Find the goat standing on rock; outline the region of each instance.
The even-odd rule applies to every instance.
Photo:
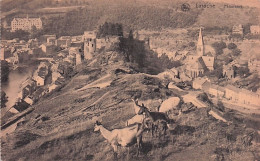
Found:
[[[110,143],[113,148],[114,152],[114,159],[117,159],[118,148],[119,147],[117,146],[128,147],[128,156],[129,154],[129,148],[137,142],[138,149],[137,152],[137,156],[139,155],[140,149],[142,142],[142,134],[144,130],[144,124],[135,124],[131,126],[126,127],[121,129],[114,129],[111,131],[110,131],[104,127],[103,126],[100,122],[96,121],[94,128],[94,131],[100,131],[104,138]]]

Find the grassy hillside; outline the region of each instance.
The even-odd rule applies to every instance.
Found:
[[[218,26],[219,27],[226,27],[224,26],[230,27],[234,25],[240,24],[244,25],[249,24],[258,24],[259,22],[259,10],[255,8],[245,7],[243,9],[239,9],[235,8],[234,9],[230,8],[224,8],[222,3],[217,5],[219,6],[213,9],[204,9],[199,16],[196,24],[198,25],[210,27]]]
[[[230,27],[236,24],[257,24],[259,21],[259,11],[255,8],[245,7],[242,9],[223,9],[223,3],[216,3],[217,7],[214,9],[202,9],[196,8],[196,2],[203,2],[201,1],[188,1],[191,7],[190,11],[186,12],[181,11],[182,0],[173,2],[168,0],[160,1],[154,0],[150,1],[138,0],[134,2],[130,1],[115,0],[111,1],[106,0],[94,1],[88,1],[82,4],[76,3],[74,4],[83,7],[81,8],[64,8],[65,14],[57,14],[51,17],[49,15],[55,11],[51,9],[41,10],[45,7],[57,7],[57,12],[61,11],[59,7],[63,7],[55,4],[51,5],[45,0],[36,1],[34,0],[20,0],[13,3],[9,0],[5,0],[2,4],[3,11],[11,10],[15,8],[22,9],[17,11],[18,14],[13,14],[6,17],[9,22],[14,17],[28,13],[35,16],[36,12],[44,21],[44,33],[56,33],[59,35],[69,35],[82,34],[84,30],[92,30],[105,22],[105,21],[124,24],[122,25],[127,29],[131,28],[134,29],[146,29],[159,30],[163,28],[178,28],[196,26],[225,26]],[[72,4],[67,4],[66,7],[75,6]]]
[[[96,63],[84,67],[77,75],[67,82],[63,88],[49,96],[42,99],[32,107],[34,111],[26,116],[16,129],[14,133],[10,134],[1,140],[2,145],[1,154],[3,160],[24,160],[28,161],[41,160],[43,161],[48,160],[113,160],[113,152],[111,147],[100,134],[93,132],[93,123],[97,120],[101,121],[109,129],[119,128],[125,126],[125,121],[134,115],[133,103],[130,98],[138,97],[140,101],[153,102],[160,98],[165,99],[172,96],[180,96],[184,94],[162,86],[162,80],[154,76],[142,73],[136,73],[127,65],[109,56],[110,52],[97,56]],[[173,158],[177,160],[242,160],[253,161],[259,159],[259,148],[257,151],[257,138],[254,138],[254,144],[252,145],[250,140],[252,136],[256,136],[253,129],[246,127],[243,118],[237,117],[235,112],[225,110],[224,116],[230,123],[224,123],[207,114],[211,107],[208,108],[188,110],[177,118],[172,114],[168,115],[177,122],[167,132],[166,139],[152,138],[150,133],[144,133],[143,140],[143,148],[140,156],[136,158],[136,147],[131,147],[130,152],[129,160],[173,160]],[[125,150],[121,148],[119,156],[119,160],[126,160]],[[101,64],[104,59],[109,58],[108,65]],[[144,103],[149,107],[155,106],[153,103]]]

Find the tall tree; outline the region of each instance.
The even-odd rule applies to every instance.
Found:
[[[3,91],[1,91],[1,108],[7,107],[6,106],[7,101],[8,103],[8,98],[5,92]]]
[[[6,82],[8,80],[9,72],[9,65],[7,61],[3,60],[1,60],[1,80],[2,82]]]

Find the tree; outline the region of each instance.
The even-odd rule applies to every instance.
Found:
[[[223,54],[223,49],[227,47],[225,42],[221,41],[222,42],[216,42],[212,44],[213,49],[214,48],[217,55]]]
[[[9,71],[9,65],[7,61],[3,60],[1,62],[1,80],[2,82],[6,82],[8,79],[10,69]]]
[[[232,50],[237,48],[237,45],[234,43],[229,43],[228,45],[228,49]]]
[[[133,31],[131,29],[129,32],[128,39],[133,40]]]
[[[21,30],[17,30],[17,31],[13,33],[13,38],[17,38],[27,41],[29,40],[29,37],[30,33],[26,31]]]
[[[217,107],[216,108],[221,111],[224,112],[225,111],[225,107],[221,100],[218,100],[217,105]]]
[[[99,26],[98,30],[97,35],[98,38],[102,37],[111,36],[123,36],[123,29],[121,24],[115,23],[117,24],[105,22],[104,24]]]
[[[236,48],[237,49],[233,49],[232,51],[232,55],[235,56],[239,56],[241,54],[241,50],[240,50]]]
[[[30,37],[31,39],[38,38],[40,35],[40,31],[36,28],[37,27],[33,25],[30,31]]]
[[[190,47],[195,47],[195,43],[193,42],[189,42],[188,45]]]
[[[246,77],[249,76],[250,72],[249,67],[248,69],[248,64],[244,65],[246,66],[236,67],[237,66],[234,67],[235,75],[238,75],[242,77]]]
[[[7,107],[6,106],[7,101],[8,103],[8,98],[5,92],[3,91],[1,91],[1,108]]]
[[[253,25],[249,23],[245,25],[243,25],[244,31],[245,36],[246,35],[250,33],[250,26]]]

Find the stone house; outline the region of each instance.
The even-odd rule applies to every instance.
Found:
[[[35,78],[36,83],[37,81],[37,86],[42,86],[46,85],[46,81],[48,76],[49,76],[50,73],[48,67],[44,66],[45,67],[40,67],[38,70],[38,72]]]
[[[192,83],[192,87],[195,89],[200,89],[207,90],[209,88],[210,84],[210,80],[208,78],[204,77],[203,78],[199,77],[199,78],[194,79]]]
[[[56,41],[56,37],[48,37],[47,39],[47,43],[50,44],[55,45]]]
[[[208,90],[208,93],[219,98],[223,98],[225,94],[225,89],[223,87],[216,85],[211,84]]]
[[[48,43],[47,39],[51,39],[49,40],[55,39],[56,41],[56,35],[45,35],[41,36],[41,39],[40,39],[42,43]]]
[[[239,93],[241,89],[237,88],[236,87],[231,85],[227,85],[225,88],[225,98],[226,98],[233,101],[234,102],[238,102],[239,98]]]
[[[13,61],[14,64],[25,63],[29,60],[30,56],[29,58],[28,50],[17,50],[13,53],[14,63]]]
[[[9,48],[1,47],[0,51],[1,50],[0,60],[4,60],[12,56],[11,51],[11,49]]]
[[[235,72],[233,66],[229,65],[224,65],[223,68],[222,76],[228,79],[236,78],[235,77]]]
[[[56,47],[52,44],[44,43],[46,44],[43,44],[40,46],[43,52],[47,54],[50,54],[55,51]]]
[[[243,27],[240,23],[239,25],[234,25],[232,28],[232,34],[236,34],[243,35]]]
[[[251,34],[258,35],[256,34],[260,34],[260,26],[258,25],[252,25],[251,27],[250,25],[250,30]]]
[[[30,95],[35,91],[37,86],[36,81],[32,79],[29,79],[25,81],[22,85],[21,90],[22,88],[22,94],[21,92],[22,96],[21,94],[21,99],[23,99],[29,95]]]
[[[46,89],[45,89],[42,87],[39,88],[31,95],[26,98],[26,100],[32,104],[36,102],[43,96],[47,93]]]
[[[66,47],[64,48],[69,47],[71,46],[71,37],[69,36],[63,36],[61,37],[55,41],[55,45],[61,47]]]
[[[249,91],[245,89],[241,89],[239,93],[238,99],[239,97],[239,103],[244,104],[251,105],[260,106],[260,97],[259,97],[260,95],[257,93]]]

